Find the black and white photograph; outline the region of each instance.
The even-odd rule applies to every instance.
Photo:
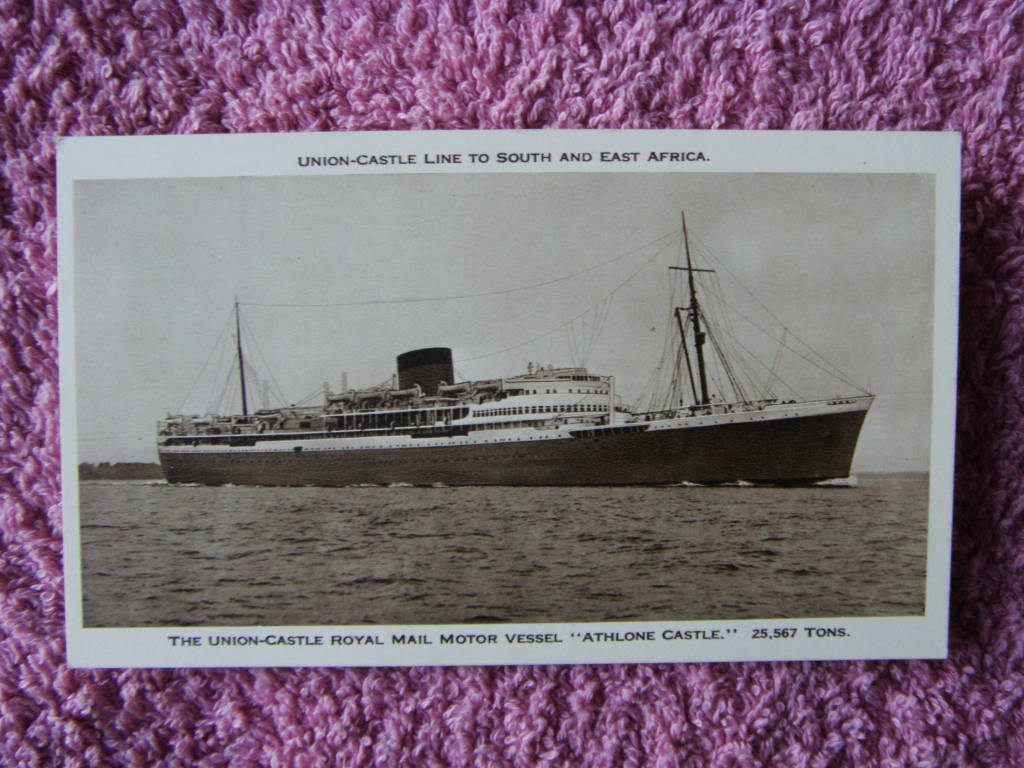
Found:
[[[73,412],[64,410],[66,476],[75,483],[70,575],[82,630],[155,630],[154,637],[201,637],[205,645],[261,643],[261,628],[326,628],[318,643],[363,637],[368,645],[462,645],[430,627],[458,627],[465,644],[494,646],[509,628],[565,661],[591,628],[611,643],[687,638],[794,640],[855,639],[857,619],[923,620],[928,614],[930,560],[948,556],[948,531],[935,526],[950,502],[933,469],[953,448],[936,433],[936,402],[951,403],[952,355],[956,308],[940,301],[936,287],[956,280],[936,256],[948,251],[938,177],[925,169],[851,172],[766,167],[716,171],[638,151],[623,168],[550,133],[551,152],[517,152],[509,135],[481,163],[456,152],[386,152],[394,137],[377,135],[369,151],[294,152],[292,172],[66,178],[68,254],[63,249],[62,349],[69,350]],[[760,651],[711,651],[710,658],[756,658]],[[381,656],[336,663],[404,663]],[[775,644],[761,658],[796,654]],[[822,657],[858,657],[847,645]]]

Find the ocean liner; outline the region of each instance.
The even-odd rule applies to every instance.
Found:
[[[628,409],[616,394],[614,378],[579,367],[528,365],[521,374],[493,379],[456,382],[451,349],[440,347],[412,350],[397,357],[397,373],[386,386],[331,392],[325,385],[322,405],[249,410],[245,378],[245,363],[237,304],[235,308],[238,377],[241,388],[241,414],[168,417],[158,423],[157,452],[169,483],[301,486],[339,486],[363,484],[569,486],[577,485],[770,483],[805,484],[848,476],[861,427],[874,396],[869,393],[815,400],[782,400],[776,397],[748,397],[730,365],[723,360],[722,369],[734,388],[728,399],[710,389],[706,344],[722,355],[698,296],[695,273],[714,271],[693,266],[684,216],[685,265],[671,267],[684,277],[688,305],[673,307],[673,326],[678,335],[675,388],[667,407],[654,410]]]

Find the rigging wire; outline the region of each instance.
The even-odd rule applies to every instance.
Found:
[[[812,366],[865,394],[869,393],[841,373],[839,369],[832,365],[828,368],[786,343],[784,339],[781,339],[762,327],[738,310],[732,309],[736,314],[757,329]],[[786,327],[782,326],[785,332],[807,346]],[[767,368],[764,364],[758,361],[763,366]]]
[[[324,391],[322,386],[318,386],[310,393],[300,400],[286,407],[298,407],[304,405],[318,396],[322,397]]]
[[[417,303],[461,300],[502,295],[535,289],[562,282],[596,270],[620,260],[627,258],[676,234],[675,232],[669,232],[632,250],[573,273],[548,280],[528,285],[471,294],[464,294],[428,297],[416,297],[328,303],[274,303],[240,302],[241,306],[288,308],[312,308],[343,307]]]
[[[702,310],[699,315],[704,319],[712,345],[718,358],[720,366],[726,375],[735,397],[735,402],[746,402],[748,399],[742,385],[733,369],[728,356],[720,344],[717,329],[717,324],[712,324]],[[719,382],[720,391],[724,394],[724,389]]]
[[[784,345],[780,343],[772,362],[768,378],[765,384],[764,390],[762,394],[762,398],[766,398],[773,395],[771,390],[772,382],[775,379],[778,367],[781,361]],[[786,336],[786,331],[784,328],[783,337],[783,341]]]
[[[738,336],[736,331],[728,302],[724,299],[725,295],[721,280],[717,272],[713,272],[705,276],[709,279],[702,282],[706,294],[713,298],[707,303],[715,308],[714,319],[715,331],[720,349],[719,354],[724,354],[724,358],[734,371],[738,369],[737,379],[743,376],[752,391],[759,389],[757,378],[746,364],[743,356],[736,353],[732,340]]]
[[[582,362],[582,367],[585,367],[588,360],[592,357],[598,341],[603,333],[610,315],[612,302],[610,297],[602,303],[602,305],[598,311],[598,316],[596,319],[596,328],[593,330],[584,360]]]
[[[679,307],[674,312],[675,319],[681,331],[681,339],[680,348],[685,361],[688,380],[690,384],[693,404],[699,403],[699,399],[697,393],[697,380],[694,374],[687,341],[687,333],[688,329],[681,317]]]
[[[832,377],[865,394],[869,393],[849,378],[837,367],[826,359],[812,347],[793,333],[785,324],[758,300],[758,304],[777,322],[784,332],[799,342],[812,354],[826,365],[809,357],[803,352],[790,345],[744,313],[728,304],[722,296],[717,296],[724,306],[730,311],[722,314],[734,314],[771,339],[782,344],[788,350],[812,366]],[[730,270],[722,265],[738,284],[750,295],[754,296]],[[705,286],[709,293],[714,293],[713,289],[709,286]],[[763,367],[768,368],[761,360],[757,362]],[[734,333],[734,339],[738,340],[738,336]]]
[[[245,360],[245,367],[248,385],[246,389],[249,406],[250,416],[262,406],[257,405],[262,398],[261,388],[263,384],[268,382],[250,362],[251,361]]]
[[[268,362],[260,346],[256,335],[245,321],[241,325],[246,343],[251,343],[251,348],[255,349],[263,365],[269,376],[270,382],[274,387],[273,396],[277,398],[282,407],[287,403],[287,399],[284,395],[283,390],[276,379],[273,368]],[[257,378],[260,378],[257,372]]]
[[[635,271],[608,294],[600,300],[569,320],[552,329],[532,338],[497,351],[458,360],[459,363],[469,362],[495,356],[530,344],[554,334],[584,316],[602,302],[610,299],[620,290],[630,282],[657,258],[661,256],[665,248],[664,244],[653,256],[646,261]]]
[[[606,325],[612,304],[610,297],[606,297],[595,305],[577,321],[570,321],[565,328],[567,344],[570,352],[570,359],[574,367],[585,367],[593,353]]]
[[[667,396],[660,406],[659,410],[669,410],[675,407],[676,404],[682,405],[684,398],[683,384],[680,374],[682,367],[681,359],[688,354],[685,346],[680,344],[675,353],[675,358],[673,366],[673,373]],[[691,387],[695,386],[691,381]]]
[[[677,272],[669,271],[668,305],[665,317],[669,318],[667,328],[662,330],[662,352],[657,366],[642,389],[638,403],[646,399],[648,411],[668,410],[675,402],[681,402],[678,397],[678,380],[681,362],[681,345],[685,344],[685,337],[679,345],[675,343],[676,327],[675,309],[678,303],[680,277]]]
[[[678,371],[678,360],[679,352],[678,345],[673,344],[674,332],[670,325],[669,332],[662,332],[662,349],[659,361],[641,390],[637,402],[641,403],[646,400],[647,405],[646,410],[650,411],[663,410],[660,399],[663,395],[670,400],[674,397],[673,383]],[[667,367],[671,357],[674,361],[672,367]],[[668,383],[664,382],[667,377]],[[670,306],[675,303],[671,301]]]
[[[232,407],[234,402],[234,385],[236,376],[235,367],[229,367],[218,396],[214,403],[212,413],[230,413]]]
[[[668,410],[677,403],[682,403],[683,394],[682,371],[682,356],[685,351],[683,344],[678,344],[670,354],[671,362],[667,376],[667,384],[660,384],[657,392],[652,393],[650,410]]]
[[[706,299],[702,307],[711,311],[702,312],[720,366],[724,368],[731,384],[736,401],[741,402],[747,401],[746,389],[753,391],[759,389],[758,377],[752,372],[747,364],[744,356],[738,353],[733,342],[737,335],[733,326],[730,308],[724,297],[721,281],[717,271],[700,275],[697,278],[700,283]]]
[[[758,363],[761,367],[768,368],[768,366],[755,355],[737,339],[735,342],[752,360]],[[796,396],[798,400],[804,400],[805,398],[800,394],[798,390],[780,377],[777,377],[779,382],[788,389]]]
[[[177,413],[184,413],[184,407],[198,382],[202,377],[214,355],[220,347],[226,331],[230,327],[231,317],[231,313],[229,313],[203,365],[199,372],[188,389],[182,401],[177,410]]]
[[[717,368],[714,368],[708,371],[708,377],[710,378],[711,390],[709,393],[709,401],[713,403],[715,400],[716,393],[721,393],[718,395],[723,403],[727,400],[726,389],[723,385],[720,377],[719,377]]]
[[[716,273],[710,285],[706,285],[706,294],[713,298],[713,303],[720,308],[715,316],[716,324],[720,329],[723,324],[726,328],[718,334],[719,342],[728,358],[738,367],[740,372],[745,379],[750,391],[759,391],[763,386],[763,382],[751,367],[746,355],[740,354],[736,341],[739,337],[732,322],[732,315],[734,311],[725,299],[722,284]],[[758,363],[764,367],[759,358]]]
[[[225,342],[220,353],[218,371],[225,371],[225,383],[221,386],[215,400],[213,390],[207,402],[210,412],[217,413],[229,413],[234,401],[234,377],[237,376],[236,351],[232,342],[234,334],[229,331],[225,338]]]
[[[570,323],[565,328],[567,344],[569,348],[569,352],[570,360],[573,366],[577,367],[581,365],[579,361],[582,356],[578,351],[579,346],[576,337],[576,328],[574,323]]]
[[[668,410],[677,403],[682,405],[684,398],[683,384],[681,380],[682,370],[682,362],[685,356],[687,364],[687,374],[694,402],[696,402],[696,383],[692,376],[692,366],[689,359],[688,338],[686,326],[682,326],[679,342],[675,344],[675,334],[679,325],[677,315],[684,282],[683,273],[670,270],[670,294],[667,316],[669,320],[664,342],[663,359],[673,359],[670,383],[663,402],[659,404],[659,409]],[[684,244],[681,238],[679,244],[680,254],[678,261],[682,265],[682,251]]]
[[[743,355],[736,351],[726,352],[731,359],[739,363],[753,392],[765,385],[759,384],[761,380],[750,367],[748,363],[752,361],[771,373],[771,368],[739,341],[738,333],[727,334],[729,344],[743,351]],[[795,388],[788,385],[777,374],[772,377],[777,379],[801,400],[802,398]],[[706,293],[713,296],[717,296],[723,307],[729,307],[721,296],[716,294],[715,289],[708,287]],[[755,328],[771,338],[774,338],[766,331],[755,324]],[[730,311],[742,316],[738,311],[730,308]],[[729,313],[724,313],[727,317]]]
[[[693,236],[702,247],[702,252],[708,260],[715,263],[731,276],[742,289],[774,320],[810,353],[826,366],[812,361],[791,347],[787,346],[788,349],[816,367],[861,392],[867,394],[867,390],[852,382],[849,376],[823,356],[807,342],[792,332],[780,318],[776,315],[730,270],[727,265],[712,257],[709,249],[698,237]],[[768,332],[741,314],[747,321],[767,334]]]
[[[702,312],[719,364],[724,370],[728,378],[737,402],[747,402],[747,389],[753,391],[759,389],[758,379],[749,368],[743,355],[737,353],[733,342],[737,335],[732,327],[730,309],[721,294],[721,285],[716,274],[712,274],[711,279],[703,286],[705,296],[710,298],[704,303],[704,307],[714,311]]]

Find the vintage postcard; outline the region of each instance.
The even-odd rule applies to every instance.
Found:
[[[604,131],[462,131],[63,139],[59,148],[60,344],[68,655],[73,667],[351,666],[909,658],[946,655],[954,427],[959,205],[959,135],[935,133]]]

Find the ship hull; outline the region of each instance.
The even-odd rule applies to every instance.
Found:
[[[234,449],[195,451],[159,451],[168,482],[181,483],[287,486],[340,486],[366,484],[556,486],[609,485],[653,485],[685,482],[712,484],[737,482],[799,484],[848,476],[866,410],[847,410],[788,418],[665,428],[650,425],[642,430],[581,433],[574,437],[344,451],[315,445],[315,441],[289,450]]]

